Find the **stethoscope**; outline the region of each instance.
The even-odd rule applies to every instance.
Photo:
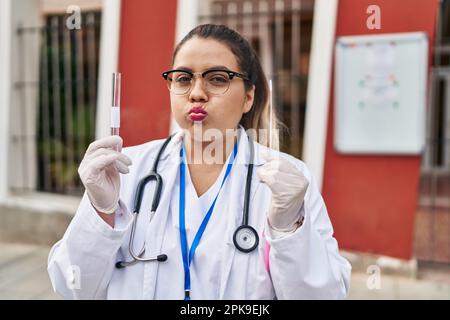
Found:
[[[151,181],[155,181],[156,184],[152,202],[149,222],[151,223],[160,201],[163,179],[157,172],[157,169],[160,157],[175,134],[166,139],[158,152],[157,157],[149,174],[140,180],[137,187],[134,201],[133,220],[129,243],[129,252],[133,260],[129,261],[118,261],[115,266],[119,269],[136,264],[138,262],[144,262],[157,261],[162,262],[168,259],[167,254],[161,254],[155,257],[143,258],[145,251],[145,240],[141,249],[138,254],[135,253],[133,247],[137,221],[146,185]],[[233,235],[233,243],[238,250],[245,253],[249,253],[256,249],[259,243],[259,236],[255,229],[248,224],[250,196],[252,175],[253,171],[254,149],[253,139],[248,135],[250,154],[250,161],[248,165],[244,199],[243,216],[241,225],[235,231]]]

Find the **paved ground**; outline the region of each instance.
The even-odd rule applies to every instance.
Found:
[[[349,299],[389,299],[417,299],[421,300],[423,299],[450,300],[450,282],[446,281],[428,280],[419,280],[395,276],[381,276],[380,287],[369,290],[367,284],[369,275],[360,273],[354,273],[352,276],[352,282]],[[374,282],[369,281],[369,286],[373,288]]]
[[[47,259],[49,248],[37,246],[13,244],[0,244],[0,299],[60,299],[57,295],[53,293],[46,269]],[[367,284],[369,275],[361,273],[354,273],[352,276],[352,284],[349,299],[446,299],[450,300],[450,270],[440,273],[427,270],[426,279],[418,280],[411,279],[395,276],[381,275],[380,288],[378,289],[369,290]],[[369,280],[369,286],[376,286],[378,282]]]
[[[47,256],[50,249],[46,247],[12,244],[0,244],[0,299],[54,299],[59,297],[53,291],[49,280],[46,268],[47,264]]]

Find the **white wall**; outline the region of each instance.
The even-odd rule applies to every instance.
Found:
[[[26,28],[43,26],[39,9],[39,2],[35,0],[17,0],[12,2],[12,29],[10,67],[11,65],[11,92],[10,113],[9,165],[9,187],[24,190],[31,190],[35,188],[37,179],[36,144],[38,97],[38,85],[27,85],[17,88],[18,83],[26,82],[32,84],[36,84],[39,79],[39,61],[40,35],[37,31],[29,32],[24,32],[20,35],[16,32],[19,26]]]
[[[178,0],[177,7],[176,29],[175,42],[174,47],[181,41],[183,37],[189,33],[198,23],[198,16],[200,12],[199,0]],[[171,114],[170,134],[180,129],[174,118]]]
[[[0,123],[0,201],[8,198],[10,186],[25,187],[34,186],[36,181],[36,161],[29,161],[36,158],[36,148],[35,144],[37,99],[37,90],[31,90],[32,86],[28,86],[26,94],[22,94],[21,90],[14,85],[19,81],[38,81],[38,45],[27,47],[27,50],[20,50],[20,38],[17,32],[18,26],[27,27],[34,27],[40,25],[39,16],[39,2],[35,0],[3,0],[0,5]]]
[[[103,3],[100,50],[99,57],[99,68],[98,91],[97,105],[96,126],[96,137],[98,138],[106,136],[110,134],[110,113],[112,92],[112,73],[118,71],[118,66],[120,34],[121,0],[104,0]]]
[[[2,0],[0,3],[0,83],[0,201],[4,200],[8,194],[8,153],[9,131],[9,107],[11,100],[11,70],[10,66],[11,48],[11,19],[12,9],[11,11],[12,0]]]
[[[333,50],[334,46],[335,32],[338,0],[315,0],[313,28],[307,96],[307,100],[305,124],[303,156],[305,162],[311,170],[316,180],[319,189],[322,189],[325,155],[325,151],[329,105]]]

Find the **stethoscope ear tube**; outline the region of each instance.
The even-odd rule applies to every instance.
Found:
[[[137,190],[134,201],[134,211],[137,215],[139,213],[146,184],[150,181],[156,180],[155,191],[152,202],[152,207],[150,211],[155,212],[160,200],[161,193],[162,189],[162,184],[163,182],[161,177],[158,173],[154,172],[150,172],[147,176],[140,180],[137,187]]]
[[[175,134],[173,134],[167,138],[161,147],[158,153],[155,161],[153,167],[148,175],[139,181],[136,191],[137,190],[134,201],[134,212],[139,214],[143,196],[145,189],[146,184],[150,181],[155,180],[156,182],[155,192],[153,197],[151,211],[155,213],[159,204],[162,190],[162,186],[163,182],[161,176],[157,172],[157,168],[162,154],[165,149]]]

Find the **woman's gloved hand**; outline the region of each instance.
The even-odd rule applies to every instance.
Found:
[[[262,155],[267,161],[257,172],[260,180],[264,183],[268,185],[272,192],[271,204],[268,214],[268,218],[269,224],[274,230],[287,232],[295,230],[297,222],[301,220],[300,211],[309,183],[305,176],[292,164],[287,160],[280,157],[276,157],[267,153],[262,153]]]
[[[78,171],[82,182],[86,189],[87,194],[92,204],[97,211],[104,213],[111,214],[115,212],[118,206],[120,186],[120,178],[119,173],[129,173],[129,167],[132,163],[129,157],[112,149],[122,150],[123,139],[119,136],[109,136],[104,138],[97,140],[90,144],[80,165]]]

